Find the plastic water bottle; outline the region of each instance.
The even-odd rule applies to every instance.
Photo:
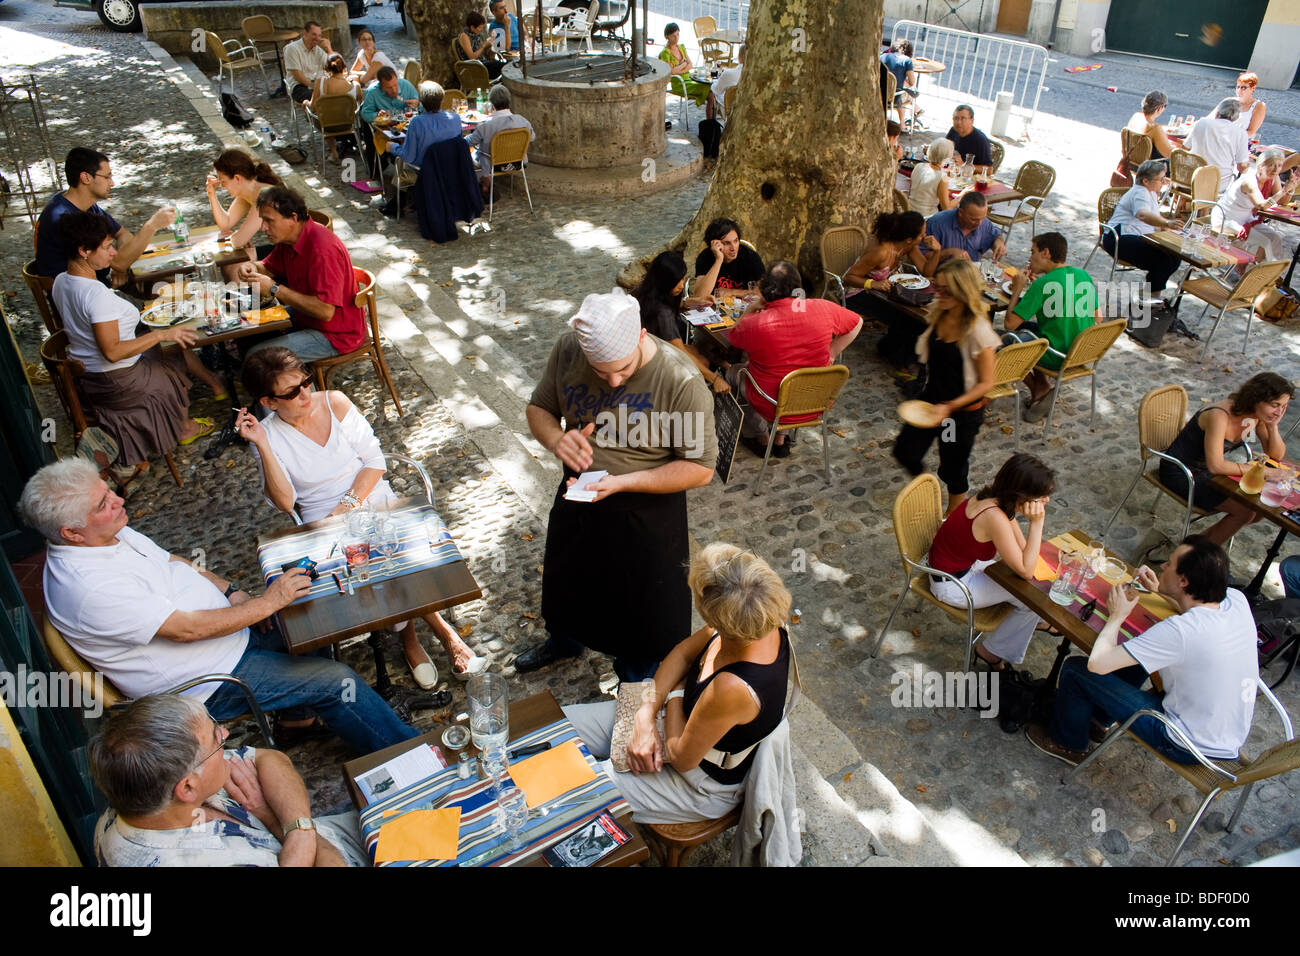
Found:
[[[182,211],[178,209],[176,217],[173,224],[174,237],[177,242],[183,244],[188,242],[189,232],[188,226],[185,222]]]

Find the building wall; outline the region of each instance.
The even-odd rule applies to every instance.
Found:
[[[0,867],[27,866],[79,866],[77,855],[58,817],[41,780],[4,702],[0,699]]]
[[[1288,89],[1300,65],[1300,3],[1295,0],[1270,0],[1262,27],[1249,63],[1249,70],[1259,75],[1261,88]]]

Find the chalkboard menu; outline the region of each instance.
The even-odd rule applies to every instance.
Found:
[[[714,393],[715,433],[718,446],[718,455],[715,470],[723,483],[728,481],[738,443],[743,413],[740,405],[731,393]]]

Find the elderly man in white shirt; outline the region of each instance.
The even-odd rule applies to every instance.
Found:
[[[493,86],[488,98],[494,111],[489,119],[482,123],[466,137],[466,142],[474,151],[480,185],[483,195],[488,196],[492,171],[492,165],[490,156],[491,142],[497,133],[510,129],[528,128],[530,141],[535,140],[535,133],[529,120],[511,111],[511,95],[505,85]]]
[[[228,866],[362,866],[368,864],[355,811],[313,819],[307,789],[290,759],[279,751],[246,747],[226,751],[223,746],[229,733],[208,714],[201,703],[183,695],[149,695],[110,715],[87,749],[93,777],[110,804],[95,828],[95,852],[100,865],[118,867]]]
[[[738,65],[726,69],[721,72],[717,79],[713,81],[709,98],[709,102],[725,123],[727,118],[725,112],[725,95],[727,90],[738,85],[745,58],[745,46],[741,45],[738,52]]]
[[[1203,118],[1195,123],[1184,144],[1188,151],[1204,158],[1208,165],[1216,166],[1221,174],[1216,195],[1221,195],[1238,175],[1248,167],[1250,159],[1249,146],[1249,133],[1236,122],[1241,113],[1240,104],[1234,97],[1227,97],[1219,103],[1213,116]]]
[[[359,753],[370,753],[417,735],[349,666],[317,656],[292,657],[284,653],[284,640],[273,625],[255,634],[248,628],[268,621],[274,613],[307,594],[311,581],[301,569],[290,569],[255,598],[220,576],[168,552],[128,526],[122,498],[112,493],[94,465],[83,459],[65,459],[38,470],[26,484],[19,502],[20,514],[48,541],[43,579],[47,615],[77,652],[130,698],[157,693],[206,674],[230,674],[246,682],[265,711],[282,710],[281,736],[301,739],[318,728],[300,721],[313,713]],[[186,691],[207,705],[215,719],[232,719],[246,711],[246,698],[235,685],[208,683]]]
[[[310,99],[317,80],[325,75],[328,58],[333,52],[328,39],[324,35],[322,27],[314,21],[308,21],[304,27],[302,37],[285,45],[283,52],[284,65],[288,74],[289,94],[296,102],[305,102]]]
[[[1142,236],[1160,229],[1181,227],[1181,221],[1165,218],[1160,211],[1158,197],[1168,177],[1165,160],[1148,160],[1140,165],[1135,175],[1135,184],[1121,197],[1108,223],[1118,234],[1118,242],[1109,230],[1103,235],[1102,244],[1107,253],[1146,271],[1151,291],[1158,294],[1163,290],[1182,262],[1179,257],[1143,240]]]

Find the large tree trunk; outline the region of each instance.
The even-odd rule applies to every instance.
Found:
[[[868,229],[878,212],[891,210],[895,163],[889,151],[881,105],[877,57],[882,33],[882,0],[755,0],[749,11],[746,57],[732,116],[728,117],[714,178],[698,212],[667,248],[683,251],[691,268],[708,222],[723,215],[736,221],[767,263],[784,258],[796,262],[810,296],[822,287],[819,241],[826,226],[856,224]],[[634,264],[623,278],[642,271],[643,264]]]
[[[423,78],[451,87],[459,86],[453,67],[455,60],[451,52],[451,44],[464,29],[465,17],[468,12],[481,6],[471,0],[405,0],[405,14],[414,24],[420,46]]]

